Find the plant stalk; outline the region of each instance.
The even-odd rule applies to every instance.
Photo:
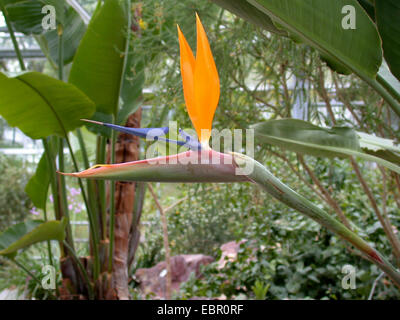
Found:
[[[368,259],[374,263],[389,276],[398,287],[400,287],[400,273],[376,250],[361,238],[327,213],[305,198],[294,191],[284,184],[271,173],[262,165],[258,162],[242,154],[232,153],[238,165],[246,164],[246,168],[253,167],[252,171],[248,176],[249,180],[256,184],[266,191],[275,198],[319,223],[338,235],[345,240],[349,242],[364,254]]]
[[[400,117],[400,104],[394,97],[378,80],[369,78],[370,77],[359,75],[362,79],[368,83],[389,105],[396,114]]]
[[[376,77],[377,82],[383,86],[399,103],[400,101],[400,93],[397,91],[378,73]]]
[[[89,299],[93,300],[94,298],[94,294],[93,285],[90,281],[89,277],[87,273],[75,251],[65,240],[64,243],[64,244],[70,253],[72,258],[74,259],[76,264],[77,264],[80,271],[87,285]]]
[[[156,195],[152,186],[151,183],[147,183],[147,185],[152,196],[158,209],[160,212],[162,222],[163,234],[163,241],[165,253],[166,265],[167,274],[166,275],[166,284],[165,297],[167,300],[171,300],[172,280],[171,262],[170,255],[170,250],[168,237],[168,233],[166,213],[165,211],[159,202],[157,195]]]
[[[8,29],[10,34],[11,39],[20,65],[20,67],[22,71],[26,71],[26,66],[25,66],[22,54],[19,48],[19,46],[15,36],[15,34],[10,21],[9,18],[8,13],[4,5],[3,5],[0,0],[0,8],[3,13],[4,18]]]
[[[58,76],[59,80],[63,81],[63,76],[64,70],[63,72],[64,62],[64,55],[63,36],[63,26],[60,24],[59,23],[57,27],[58,39]]]
[[[108,270],[110,274],[112,272],[113,264],[114,245],[115,241],[114,236],[115,238],[115,181],[110,181],[110,212],[109,235],[109,261]],[[113,129],[111,135],[111,139],[110,160],[111,164],[115,163],[115,153],[116,133]],[[113,114],[113,124],[115,124],[116,118]]]

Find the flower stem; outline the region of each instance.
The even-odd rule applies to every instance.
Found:
[[[110,214],[109,237],[109,261],[108,270],[110,274],[112,272],[113,260],[114,246],[115,238],[114,240],[115,226],[115,181],[110,181]],[[115,161],[115,150],[116,136],[116,132],[112,130],[111,135],[111,139],[110,162],[113,164]],[[112,123],[115,124],[116,118],[114,114]]]
[[[287,186],[278,179],[262,165],[258,162],[242,154],[232,153],[238,165],[246,164],[246,168],[253,167],[252,171],[248,176],[251,182],[255,183],[275,198],[287,205],[319,223],[338,235],[345,240],[349,242],[353,245],[365,255],[367,259],[374,263],[390,277],[396,285],[400,287],[400,273],[376,250],[365,241],[337,220],[314,204]]]

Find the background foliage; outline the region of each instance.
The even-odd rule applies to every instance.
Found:
[[[364,82],[354,75],[342,76],[331,71],[313,48],[262,30],[207,1],[194,1],[149,0],[132,2],[135,34],[129,46],[137,65],[144,66],[145,87],[153,89],[143,94],[143,111],[142,128],[166,125],[174,119],[182,128],[191,127],[184,103],[179,66],[179,57],[176,27],[178,23],[195,51],[195,10],[200,15],[207,32],[221,80],[221,97],[214,121],[214,128],[243,129],[267,119],[300,118],[321,126],[344,125],[356,130],[394,139],[399,136],[399,120],[383,99]],[[237,261],[229,262],[222,270],[214,263],[204,268],[202,279],[191,278],[176,296],[186,299],[196,296],[237,298],[298,299],[368,299],[374,281],[380,274],[379,270],[363,259],[350,253],[351,249],[323,228],[248,184],[196,184],[192,185],[157,185],[157,191],[163,206],[167,207],[179,201],[168,213],[168,230],[172,254],[202,253],[212,255],[217,261],[220,257],[219,246],[229,241],[247,240],[241,247]],[[346,160],[305,157],[271,146],[255,149],[255,158],[291,187],[334,215],[338,212],[323,192],[327,191],[337,203],[355,231],[396,262],[385,233],[377,217],[375,209],[350,161]],[[372,202],[390,221],[398,237],[400,199],[395,175],[374,164],[360,161],[358,165],[362,177],[374,196]],[[137,268],[153,266],[164,259],[160,215],[151,197],[147,192],[141,227],[142,237],[132,274]],[[31,205],[23,191],[28,176],[22,162],[13,168],[7,161],[0,161],[1,182],[0,202],[16,205],[7,216],[17,220],[26,216]],[[347,263],[357,268],[357,290],[346,290],[341,287],[342,267]],[[377,286],[373,299],[399,299],[399,292],[385,277]],[[93,136],[85,131],[85,141],[90,149],[95,143]],[[16,181],[11,196],[7,184],[9,180]],[[93,10],[94,1],[84,1],[88,9]],[[39,69],[51,74],[50,66]],[[142,155],[148,147],[142,143]],[[73,170],[69,161],[66,168]]]

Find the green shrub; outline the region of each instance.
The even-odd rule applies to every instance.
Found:
[[[26,184],[30,178],[30,174],[27,169],[25,162],[17,158],[6,156],[0,154],[0,231],[3,230],[12,224],[22,221],[27,217],[31,216],[30,209],[32,208],[32,204],[24,190]]]

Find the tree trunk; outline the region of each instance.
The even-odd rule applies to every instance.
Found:
[[[135,182],[116,182],[115,195],[115,242],[113,264],[112,286],[115,291],[116,298],[122,300],[126,300],[130,298],[128,287],[129,280],[128,273],[129,261],[128,257],[129,253],[129,238],[132,222],[135,197]],[[128,134],[120,133],[116,145],[116,163],[134,161],[139,159],[139,138]],[[129,117],[126,123],[127,127],[139,128],[141,119],[141,109],[139,109]]]

